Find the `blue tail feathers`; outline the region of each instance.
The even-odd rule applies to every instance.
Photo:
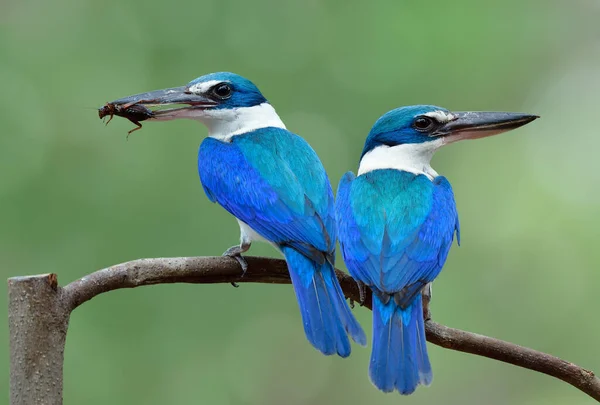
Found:
[[[307,338],[313,346],[326,355],[337,354],[343,357],[348,357],[351,351],[348,333],[355,342],[366,346],[366,335],[354,317],[345,299],[335,274],[333,267],[328,261],[321,265],[316,263],[292,248],[284,246],[283,251],[287,262],[302,317],[305,333]]]
[[[396,390],[405,395],[413,393],[419,384],[428,385],[432,382],[432,372],[427,352],[424,325],[421,294],[417,295],[409,306],[404,309],[398,306],[392,297],[385,304],[378,294],[373,294],[373,344],[371,356],[369,373],[372,381],[376,387],[385,392]]]

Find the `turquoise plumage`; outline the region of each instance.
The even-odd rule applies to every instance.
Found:
[[[427,352],[422,303],[422,293],[431,291],[427,287],[439,274],[446,260],[455,235],[460,243],[459,222],[452,188],[446,178],[437,174],[430,166],[431,158],[440,147],[460,140],[482,138],[524,125],[538,117],[525,114],[486,112],[453,112],[431,105],[417,105],[395,109],[385,114],[376,121],[367,138],[362,153],[358,177],[348,171],[339,184],[336,205],[336,219],[341,250],[348,269],[356,280],[369,286],[373,293],[373,343],[369,371],[370,378],[376,387],[385,392],[397,391],[403,394],[413,393],[419,384],[430,385],[433,376]]]
[[[440,176],[432,181],[425,176],[397,170],[385,169],[370,172],[356,178],[350,171],[341,180],[336,204],[340,244],[346,264],[353,277],[371,287],[373,291],[374,343],[371,360],[370,375],[376,386],[386,392],[396,389],[403,394],[411,393],[419,383],[427,385],[431,382],[432,375],[426,350],[421,301],[421,289],[439,274],[448,254],[455,231],[459,231],[458,219],[451,187],[447,180]]]
[[[302,138],[284,129],[278,128],[263,128],[234,137],[229,143],[207,137],[200,147],[198,161],[200,177],[207,196],[279,248],[286,258],[299,304],[307,337],[314,346],[325,354],[336,354],[346,358],[350,353],[350,345],[347,334],[360,344],[366,344],[366,337],[348,307],[334,272],[336,231],[332,189],[326,174],[316,154]]]

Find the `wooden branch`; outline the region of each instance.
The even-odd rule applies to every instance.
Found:
[[[61,293],[55,274],[12,278],[8,280],[9,306],[8,310],[10,337],[10,405],[45,404],[62,404],[64,350],[70,311],[64,305],[60,297]]]
[[[222,283],[269,283],[280,284],[291,283],[284,260],[245,256],[250,268],[242,279],[239,264],[234,259],[219,257],[162,258],[152,259],[142,259],[124,263],[101,270],[84,277],[62,288],[56,287],[56,301],[53,305],[64,310],[67,322],[69,313],[83,303],[102,293],[118,289],[166,283],[192,283],[199,284]],[[574,364],[544,353],[496,339],[444,326],[429,320],[426,323],[427,341],[442,347],[486,357],[543,373],[565,381],[600,402],[600,380],[593,373]],[[359,301],[359,292],[354,280],[343,272],[336,271],[346,297],[354,301]],[[13,323],[11,323],[11,405],[30,403],[13,401],[13,390],[22,390],[27,388],[13,385],[13,366],[20,367],[12,359],[13,331]],[[11,293],[11,303],[23,296],[17,293]],[[39,311],[29,311],[26,316],[32,317],[39,316]],[[371,298],[369,294],[364,305],[370,308]],[[59,370],[62,376],[62,363]]]
[[[451,328],[429,321],[426,325],[427,340],[432,343],[445,348],[473,354],[493,359],[549,375],[555,377],[568,383],[600,402],[600,379],[592,372],[569,362],[548,354],[501,340],[473,333]]]

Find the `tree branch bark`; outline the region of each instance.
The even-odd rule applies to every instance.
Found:
[[[260,283],[289,284],[290,280],[285,261],[276,259],[246,256],[249,268],[245,276],[241,278],[241,270],[236,260],[222,257],[201,257],[142,259],[119,264],[93,273],[69,284],[63,288],[55,286],[51,301],[53,308],[58,308],[60,322],[49,324],[44,321],[44,308],[34,307],[24,312],[20,309],[19,300],[29,294],[10,289],[20,278],[9,279],[10,301],[10,318],[42,319],[29,322],[39,324],[29,330],[44,334],[43,328],[56,329],[59,334],[64,326],[65,334],[70,312],[85,302],[100,294],[117,289],[167,283],[191,283],[200,284],[223,283]],[[444,326],[428,319],[426,323],[427,341],[445,348],[486,357],[553,376],[570,384],[600,402],[600,380],[591,372],[576,365],[545,353],[500,340]],[[19,336],[24,332],[11,320],[11,404],[16,405],[34,402],[18,401],[24,390],[32,389],[19,382],[25,381],[27,386],[35,381],[23,378],[23,366],[18,360],[20,347]],[[359,301],[359,291],[353,279],[345,273],[337,271],[337,275],[346,297],[354,301]],[[60,378],[60,394],[62,398],[62,354],[64,340],[57,342],[56,352],[60,352],[60,369],[45,371]],[[364,305],[370,309],[371,298],[368,294]],[[50,336],[56,333],[46,331]]]
[[[14,405],[37,404],[62,404],[64,350],[69,318],[70,310],[64,306],[61,297],[61,290],[57,283],[56,274],[46,274],[37,276],[17,277],[8,280],[9,303],[8,313],[10,336],[10,403]]]

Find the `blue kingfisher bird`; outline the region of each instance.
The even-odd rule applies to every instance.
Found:
[[[299,306],[307,339],[313,346],[326,355],[336,354],[345,358],[352,352],[348,335],[357,343],[366,345],[365,334],[351,312],[334,272],[336,236],[334,201],[331,185],[321,162],[314,151],[304,139],[288,130],[272,106],[251,81],[233,73],[221,72],[202,76],[181,87],[159,90],[123,98],[110,103],[115,114],[130,118],[161,121],[185,118],[201,121],[208,129],[208,136],[201,144],[198,156],[198,171],[205,192],[210,201],[218,203],[236,218],[240,228],[240,244],[228,249],[224,254],[237,259],[245,273],[247,265],[241,254],[249,250],[252,241],[266,241],[278,249],[285,257]]]
[[[422,303],[422,292],[427,293],[431,282],[438,276],[445,262],[455,234],[460,244],[459,222],[453,191],[447,179],[436,172],[430,164],[433,155],[442,146],[461,140],[486,137],[520,127],[539,117],[527,114],[495,112],[452,112],[432,105],[419,105],[399,108],[386,113],[376,121],[367,138],[361,157],[357,177],[351,171],[344,175],[339,185],[336,204],[336,216],[339,240],[344,260],[352,277],[373,289],[373,341],[369,372],[371,380],[377,388],[385,392],[397,391],[403,394],[413,393],[419,384],[429,385],[432,380],[432,372],[427,352]]]

